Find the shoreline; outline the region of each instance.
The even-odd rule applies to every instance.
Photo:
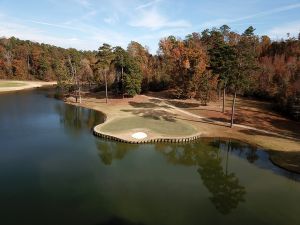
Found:
[[[230,139],[240,141],[256,147],[261,148],[268,151],[285,152],[289,152],[300,153],[300,140],[292,138],[287,138],[283,137],[279,134],[277,135],[273,135],[266,133],[252,130],[242,126],[237,126],[230,128],[226,125],[219,122],[216,124],[205,121],[197,120],[193,120],[194,118],[185,115],[179,111],[176,111],[177,115],[177,119],[182,120],[189,123],[193,126],[197,128],[197,130],[200,134],[200,138],[211,138]],[[98,99],[90,97],[83,97],[81,104],[75,103],[73,99],[66,99],[65,103],[79,106],[98,111],[105,114],[109,121],[116,119],[129,116],[123,112],[131,108],[128,104],[118,105],[114,104],[110,104],[106,105],[103,99]],[[111,133],[109,134],[112,135],[116,138],[121,138],[118,134],[115,135]],[[106,120],[102,125],[108,121]],[[163,138],[162,136],[157,138]]]
[[[171,136],[173,135],[164,135],[160,133],[152,131],[153,130],[146,128],[148,127],[143,128],[127,129],[129,130],[119,132],[117,133],[110,132],[106,132],[100,129],[104,126],[107,125],[107,120],[104,121],[104,122],[95,126],[94,125],[93,131],[94,135],[103,138],[120,142],[127,143],[136,144],[157,143],[157,142],[161,143],[165,142],[172,143],[186,143],[197,140],[201,137],[201,133],[199,132],[189,135]],[[142,132],[146,134],[146,137],[141,139],[137,139],[131,136],[132,134]],[[114,118],[109,120],[114,121]],[[108,120],[108,125],[109,125],[109,121]]]
[[[2,93],[6,93],[11,92],[23,90],[37,88],[45,86],[50,86],[55,85],[58,83],[55,81],[48,82],[44,81],[30,81],[12,80],[0,80],[0,85],[1,83],[16,84],[20,84],[20,86],[16,86],[0,87],[0,94]]]
[[[295,173],[300,174],[300,166],[299,162],[300,156],[300,140],[291,140],[280,137],[269,137],[270,141],[269,143],[264,135],[268,135],[266,133],[262,133],[255,138],[252,138],[250,134],[240,134],[243,132],[241,129],[251,130],[252,129],[237,127],[231,128],[227,127],[229,132],[225,132],[222,134],[219,132],[213,132],[218,129],[215,124],[210,125],[215,128],[210,132],[199,132],[199,126],[198,128],[198,132],[193,138],[187,139],[181,139],[181,141],[177,141],[176,138],[172,138],[164,137],[149,138],[144,140],[134,140],[128,135],[124,137],[122,134],[108,134],[97,132],[97,127],[101,127],[108,121],[118,118],[113,112],[111,116],[108,112],[110,110],[106,108],[101,109],[90,104],[79,104],[69,100],[64,102],[67,104],[74,105],[82,107],[89,109],[95,110],[104,114],[106,118],[104,122],[94,126],[93,131],[93,135],[101,138],[118,142],[122,143],[135,144],[140,144],[163,143],[163,142],[173,144],[179,143],[183,144],[196,142],[206,138],[213,139],[227,140],[231,140],[241,142],[265,151],[269,153],[269,159],[271,163],[287,171]],[[274,145],[270,144],[272,141],[277,143]],[[288,145],[288,149],[284,147]],[[140,129],[136,131],[140,131]]]
[[[255,126],[246,126],[239,124],[230,129],[227,123],[209,119],[205,117],[192,113],[187,110],[169,105],[166,100],[155,98],[155,99],[150,96],[140,95],[134,98],[122,99],[110,99],[107,105],[104,98],[95,96],[83,96],[81,104],[76,102],[72,97],[67,98],[64,103],[95,110],[104,114],[106,118],[104,122],[94,126],[93,131],[93,135],[120,142],[124,142],[134,144],[142,144],[162,142],[173,143],[181,143],[196,142],[204,138],[239,141],[249,145],[266,151],[270,153],[270,160],[274,165],[295,173],[300,173],[300,166],[299,162],[300,156],[300,139],[286,136],[281,134],[255,128]],[[176,121],[184,122],[196,128],[196,132],[191,135],[177,135],[173,136],[154,132],[146,126],[142,126],[135,129],[127,129],[127,132],[123,130],[116,132],[98,132],[96,128],[115,120],[116,119],[125,118],[129,115],[138,118],[143,117],[143,111],[151,110],[159,112],[163,111],[175,115]],[[55,82],[29,81],[16,81],[0,80],[0,82],[9,82],[26,84],[23,86],[0,88],[0,94],[5,93],[54,85],[57,83]],[[149,137],[141,140],[135,139],[129,135],[133,132],[138,132],[143,131],[149,134]],[[155,104],[153,102],[159,102],[161,103]]]

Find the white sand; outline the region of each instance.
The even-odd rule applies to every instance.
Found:
[[[143,139],[147,137],[147,134],[143,132],[138,132],[131,135],[131,136],[136,139]]]

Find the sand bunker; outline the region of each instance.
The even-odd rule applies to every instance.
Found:
[[[147,137],[147,134],[143,132],[138,132],[131,135],[131,136],[136,139],[143,139]]]

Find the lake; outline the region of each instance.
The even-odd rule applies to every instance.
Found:
[[[295,225],[300,224],[300,175],[286,171],[272,164],[269,160],[269,153],[259,148],[237,141],[214,139],[204,139],[188,144],[155,144],[137,145],[120,143],[104,140],[92,135],[93,126],[103,121],[103,115],[95,111],[69,105],[48,96],[53,94],[54,89],[37,89],[0,95],[0,225],[7,225],[138,225],[156,225],[241,224],[245,225],[249,224]]]

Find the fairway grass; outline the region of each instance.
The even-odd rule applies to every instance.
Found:
[[[169,136],[186,136],[196,134],[197,130],[192,125],[176,120],[172,121],[168,121],[163,119],[157,119],[135,116],[131,116],[133,117],[119,118],[115,119],[106,123],[101,127],[101,131],[113,134],[125,131],[130,130],[141,128],[146,128],[151,131],[158,134]]]
[[[53,82],[37,81],[26,81],[8,80],[0,80],[0,93],[10,92],[14,91],[18,91],[26,89],[36,88],[44,86],[54,85],[58,82],[54,81]]]
[[[21,87],[26,85],[25,83],[17,82],[0,82],[0,88],[13,87]]]

